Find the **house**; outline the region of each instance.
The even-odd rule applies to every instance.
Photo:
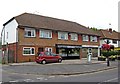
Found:
[[[102,46],[102,44],[106,44],[107,40],[109,41],[109,45],[112,45],[116,48],[120,47],[119,44],[120,40],[119,35],[120,33],[112,30],[110,27],[109,29],[105,30],[101,29],[100,31],[99,29],[99,33],[101,37],[100,38],[100,46]]]
[[[78,57],[80,58],[87,57],[87,54],[88,50],[92,49],[93,55],[94,56],[98,56],[99,54],[99,44],[100,46],[99,39],[100,36],[95,32],[86,27],[75,22],[59,19],[50,17],[33,14],[28,13],[24,13],[15,17],[14,17],[8,21],[4,24],[2,25],[4,26],[1,34],[2,38],[3,53],[3,57],[7,57],[8,61],[11,62],[19,62],[34,61],[38,53],[42,51],[50,51],[59,54],[63,57],[69,58],[70,57],[74,57],[72,58]]]
[[[119,40],[118,43],[118,47],[120,47],[120,33],[119,31],[118,36]]]

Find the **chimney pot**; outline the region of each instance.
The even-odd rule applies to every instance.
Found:
[[[112,33],[112,28],[109,28],[109,32]]]

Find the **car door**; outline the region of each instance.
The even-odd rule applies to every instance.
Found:
[[[58,58],[56,54],[52,53],[51,54],[54,62],[58,61]]]
[[[52,57],[50,52],[45,52],[46,57],[46,61],[49,62],[53,62],[54,60],[53,55]]]

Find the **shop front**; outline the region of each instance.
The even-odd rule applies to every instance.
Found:
[[[65,45],[61,44],[56,44],[56,53],[62,56],[63,59],[80,59],[80,49],[82,48],[81,45],[67,45],[63,44]]]
[[[99,46],[89,45],[82,45],[82,53],[83,57],[82,55],[83,58],[87,58],[89,51],[90,50],[91,50],[92,56],[92,57],[96,57],[99,56],[100,52],[100,50]]]

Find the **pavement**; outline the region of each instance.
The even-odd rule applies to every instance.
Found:
[[[80,61],[80,59],[72,60],[63,60],[62,63],[51,63],[43,65],[44,64],[37,64],[36,62],[32,62],[18,63],[13,63],[6,65],[8,66],[3,68],[3,69],[10,72],[11,73],[29,74],[34,75],[74,75],[81,74],[92,73],[102,71],[111,69],[118,68],[118,63],[117,59],[116,61],[110,61],[110,65],[108,68],[106,61],[98,61],[97,58],[92,58],[91,62],[87,62],[87,59],[86,58],[82,58]]]
[[[71,65],[76,64],[84,65],[89,64],[93,64],[106,63],[106,61],[99,61],[98,62],[97,57],[95,57],[91,59],[91,62],[87,62],[87,58],[78,59],[68,60],[63,60],[62,63],[51,63],[45,65],[51,65],[56,64],[54,65],[59,64],[61,64],[59,65],[64,64],[62,65],[69,64],[73,64]],[[25,66],[32,65],[41,65],[35,62],[24,62],[22,63],[10,63],[6,65],[14,66],[18,66],[16,65],[20,66],[20,65],[24,66],[25,64]]]

